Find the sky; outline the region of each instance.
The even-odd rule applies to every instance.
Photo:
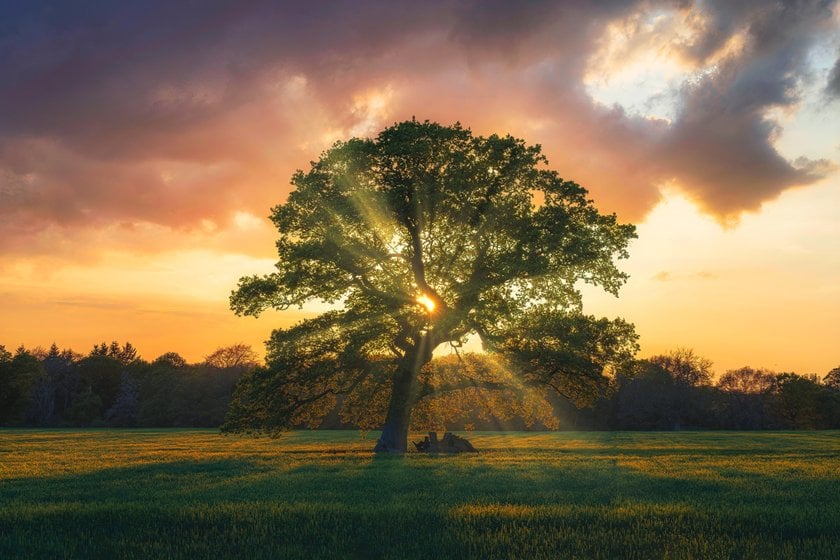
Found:
[[[449,124],[458,121],[478,134],[508,133],[542,146],[553,169],[586,187],[601,210],[638,225],[638,237],[621,267],[632,276],[618,298],[586,289],[586,312],[635,322],[644,356],[684,347],[712,360],[718,373],[745,365],[823,375],[840,362],[840,7],[829,1],[772,2],[767,0],[550,2],[454,1],[431,2],[107,1],[64,2],[0,0],[0,343],[8,348],[56,344],[84,352],[100,341],[130,340],[147,360],[172,350],[195,362],[218,347],[244,341],[260,351],[272,328],[287,326],[313,313],[312,309],[267,313],[258,319],[236,317],[228,308],[227,298],[241,276],[271,272],[276,234],[267,218],[271,207],[286,199],[290,176],[339,139],[373,135],[389,124],[414,117]]]

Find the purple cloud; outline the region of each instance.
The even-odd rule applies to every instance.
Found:
[[[0,166],[0,251],[22,246],[19,239],[58,225],[68,230],[142,221],[174,228],[196,228],[207,219],[224,226],[236,209],[247,209],[260,216],[287,192],[290,173],[316,157],[330,131],[363,131],[368,120],[377,127],[414,115],[446,122],[459,121],[481,133],[508,131],[544,145],[554,168],[590,189],[599,203],[629,219],[639,219],[659,198],[658,184],[675,182],[710,212],[724,217],[755,208],[788,188],[817,180],[826,166],[816,162],[790,163],[772,147],[778,129],[766,111],[798,103],[809,48],[819,37],[831,32],[833,2],[595,2],[358,2],[308,3],[255,1],[87,3],[83,6],[33,1],[0,9]],[[610,22],[650,9],[692,11],[705,22],[698,34],[681,47],[684,58],[705,65],[738,33],[745,45],[678,92],[676,117],[670,122],[646,118],[594,102],[583,85],[586,66]],[[366,94],[393,91],[379,114],[363,100]],[[836,67],[828,90],[840,90]]]

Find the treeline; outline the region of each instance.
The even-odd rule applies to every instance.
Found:
[[[815,374],[780,373],[748,367],[727,371],[715,381],[711,370],[712,362],[685,348],[667,354],[633,361],[622,366],[606,379],[598,397],[584,404],[579,395],[560,396],[554,391],[548,392],[548,399],[561,429],[582,430],[788,430],[840,429],[840,367],[832,370],[821,378]],[[529,425],[522,417],[500,418],[491,415],[465,414],[454,420],[448,419],[445,424],[446,429],[463,430],[538,430],[547,428],[539,422]],[[340,415],[333,411],[319,424],[321,428],[352,427],[341,422]]]
[[[206,357],[202,363],[190,364],[175,352],[166,353],[149,362],[139,357],[136,349],[129,343],[97,344],[86,356],[68,349],[60,350],[54,343],[48,350],[19,348],[11,353],[0,344],[0,426],[76,427],[218,427],[223,421],[236,383],[243,374],[257,365],[257,357],[249,346],[241,344],[220,348]]]
[[[175,352],[164,354],[149,362],[142,359],[130,343],[121,344],[97,344],[86,356],[54,345],[49,350],[20,348],[10,353],[0,344],[0,426],[75,427],[219,427],[224,421],[236,384],[244,374],[258,367],[258,357],[248,345],[239,344],[217,349],[199,364],[190,364]],[[715,381],[711,372],[711,362],[686,349],[633,362],[614,372],[599,398],[584,405],[572,395],[565,399],[552,392],[550,400],[562,429],[597,430],[652,430],[719,429],[747,430],[840,429],[840,368],[834,369],[821,378],[815,374],[780,373],[747,367],[728,371]],[[501,420],[468,415],[446,424],[449,429],[540,429],[517,418]],[[320,423],[320,428],[355,428],[343,422],[335,410]]]
[[[669,354],[636,361],[617,373],[611,381],[609,390],[593,406],[578,409],[566,403],[556,408],[563,422],[578,429],[627,430],[729,429],[745,430],[840,429],[840,368],[835,368],[821,378],[816,374],[781,373],[748,367],[727,371],[714,382],[710,362],[688,350],[678,350]]]

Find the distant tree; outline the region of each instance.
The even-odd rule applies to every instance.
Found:
[[[151,365],[158,366],[164,366],[172,368],[182,368],[187,366],[187,361],[179,354],[175,352],[167,352],[154,359]]]
[[[828,387],[836,391],[840,391],[840,367],[837,367],[828,372],[823,379],[823,384]]]
[[[768,421],[767,406],[770,392],[774,385],[775,373],[768,370],[745,367],[735,370],[729,370],[721,376],[717,383],[719,392],[717,412],[724,427],[738,429],[759,429],[766,428]]]
[[[104,342],[94,346],[89,356],[103,356],[115,359],[124,365],[128,365],[139,358],[137,351],[130,342],[126,342],[122,347],[117,341],[112,341],[110,345]]]
[[[70,404],[72,396],[78,389],[78,372],[75,365],[81,356],[69,349],[60,350],[54,342],[47,352],[41,359],[45,375],[54,393],[55,402],[54,409],[55,421],[60,423],[65,411]]]
[[[133,376],[127,372],[123,372],[119,391],[113,404],[105,414],[105,420],[113,425],[126,427],[135,426],[137,422],[139,409],[139,390],[138,385]]]
[[[238,368],[229,368],[221,369],[202,365],[185,367],[179,374],[171,395],[171,409],[173,413],[173,422],[177,425],[184,425],[198,427],[218,427],[223,421],[228,408],[235,385],[245,370]]]
[[[692,349],[680,348],[667,354],[654,356],[647,359],[652,363],[660,367],[671,374],[675,381],[689,386],[710,385],[712,378],[712,361],[697,355]]]
[[[775,374],[771,371],[763,369],[756,369],[749,367],[744,367],[736,370],[729,370],[721,376],[717,383],[717,387],[721,390],[728,393],[760,394],[769,391],[773,386]]]
[[[709,385],[711,381],[711,361],[696,355],[692,350],[679,349],[669,353],[631,362],[618,370],[615,382],[616,389],[613,426],[619,429],[661,429],[712,428],[717,427],[716,416],[712,413],[715,393]]]
[[[126,367],[118,358],[109,356],[93,355],[80,360],[77,365],[79,376],[78,394],[83,394],[89,390],[99,398],[101,404],[100,415],[109,409],[115,401],[120,388],[123,372]]]
[[[234,344],[234,345],[218,348],[212,353],[205,357],[205,364],[219,368],[252,368],[258,365],[259,359],[257,355],[253,350],[251,346],[243,343]]]
[[[663,368],[649,360],[639,360],[622,368],[616,379],[617,390],[614,396],[615,404],[615,428],[627,430],[659,430],[672,429],[680,423],[677,415],[675,383],[673,376]]]
[[[826,390],[822,392],[822,406],[825,413],[826,428],[835,429],[840,428],[840,367],[831,370],[823,379],[822,383]]]
[[[319,299],[342,306],[291,328],[276,330],[268,344],[267,367],[244,376],[226,430],[286,429],[300,419],[322,417],[339,394],[356,403],[360,393],[383,405],[382,432],[375,451],[405,452],[412,413],[423,399],[435,398],[421,384],[421,372],[439,345],[460,345],[469,334],[479,335],[486,349],[512,365],[528,364],[523,377],[530,383],[572,389],[578,376],[590,377],[610,366],[601,359],[633,351],[636,336],[629,330],[583,316],[578,281],[600,286],[614,295],[627,278],[614,263],[627,255],[627,245],[635,235],[633,225],[620,225],[614,215],[601,215],[582,187],[545,168],[541,149],[509,136],[477,137],[464,128],[411,120],[387,128],[374,139],[354,139],[336,144],[305,172],[298,171],[292,179],[295,189],[271,216],[279,231],[277,271],[265,277],[244,277],[230,299],[237,314],[256,315],[268,308],[285,309]],[[626,350],[589,352],[594,345],[584,344],[571,360],[578,329]],[[557,327],[538,355],[528,325]],[[478,383],[465,390],[493,390],[496,384]],[[613,339],[600,333],[602,327],[622,334]]]
[[[24,416],[26,425],[45,426],[55,422],[55,402],[56,388],[53,382],[44,370],[43,361],[48,356],[48,351],[39,346],[29,351],[22,345],[15,351],[15,360],[20,362],[20,367],[29,373],[32,383]]]
[[[776,428],[789,429],[817,429],[829,427],[827,417],[829,411],[823,408],[826,388],[818,384],[816,375],[799,375],[795,373],[781,373],[776,376],[771,391],[769,406]]]
[[[82,390],[74,395],[70,405],[67,409],[66,414],[66,419],[71,425],[85,427],[99,423],[101,419],[103,405],[101,397],[94,392],[89,385]]]
[[[166,361],[152,363],[136,376],[139,388],[138,425],[156,427],[174,426],[173,392],[180,379],[180,368],[174,368]]]
[[[22,348],[14,355],[6,351],[4,347],[0,347],[0,401],[0,425],[13,425],[24,422],[26,412],[32,409],[32,396],[34,388],[43,375],[43,368],[37,359]]]

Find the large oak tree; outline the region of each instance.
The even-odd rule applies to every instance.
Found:
[[[405,452],[413,410],[417,404],[444,394],[504,391],[521,395],[518,388],[554,390],[574,400],[596,394],[604,385],[606,368],[633,356],[637,348],[632,325],[621,320],[598,319],[582,314],[580,282],[594,284],[615,295],[628,276],[618,270],[614,261],[627,257],[627,243],[635,237],[634,228],[596,210],[585,189],[550,170],[540,149],[510,136],[475,136],[466,128],[412,120],[386,128],[374,139],[353,139],[333,145],[307,172],[298,171],[291,180],[295,188],[270,216],[279,231],[277,271],[267,276],[244,277],[230,299],[234,312],[254,316],[268,308],[285,309],[314,301],[333,303],[334,309],[290,328],[275,330],[268,344],[267,366],[247,374],[240,383],[224,429],[234,431],[281,430],[322,417],[339,401],[351,419],[372,418],[383,427],[376,451]],[[479,336],[489,358],[514,375],[492,375],[493,367],[463,369],[462,375],[441,380],[427,369],[434,350],[445,343],[457,348],[470,334]]]

